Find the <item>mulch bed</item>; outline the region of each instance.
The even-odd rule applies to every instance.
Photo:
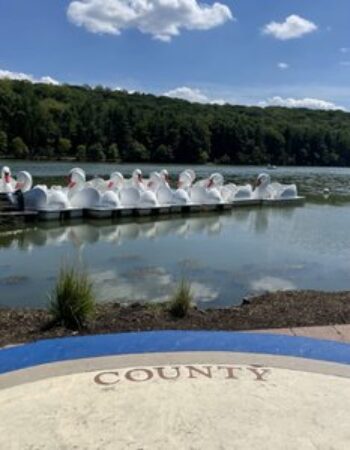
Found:
[[[0,308],[0,346],[26,342],[48,338],[76,335],[96,334],[135,331],[175,329],[198,330],[229,330],[233,331],[288,327],[345,324],[350,323],[350,292],[329,293],[312,291],[292,291],[265,294],[244,302],[241,306],[222,309],[210,309],[202,310],[195,308],[191,308],[187,316],[181,319],[172,317],[166,306],[160,305],[152,306],[135,303],[129,306],[123,306],[111,303],[98,306],[93,319],[88,322],[84,328],[78,331],[68,330],[61,326],[48,326],[50,319],[49,313],[45,310]]]

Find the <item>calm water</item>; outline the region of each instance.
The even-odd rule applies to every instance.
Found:
[[[238,209],[228,214],[136,221],[79,223],[68,226],[46,224],[21,230],[6,230],[0,233],[0,305],[23,306],[44,306],[62,262],[80,263],[86,266],[95,282],[97,295],[101,301],[116,300],[123,302],[165,300],[176,282],[184,275],[191,281],[196,300],[201,306],[212,307],[238,304],[244,295],[276,289],[304,289],[341,290],[350,289],[350,202],[350,169],[304,168],[285,168],[271,171],[272,178],[284,181],[297,181],[300,192],[308,194],[309,200],[304,207]],[[61,179],[73,165],[66,163],[11,163],[13,171],[25,168],[32,172],[37,181],[44,179]],[[223,167],[197,166],[196,171],[200,177],[217,170],[221,171],[227,180],[250,181],[264,168],[250,167]],[[83,164],[87,173],[105,175],[116,169],[128,175],[135,166],[99,165]],[[327,200],[320,195],[325,187],[331,188],[332,196]],[[172,166],[170,172],[176,175],[184,166]],[[142,166],[145,175],[158,166]]]
[[[140,167],[147,176],[151,171],[160,169],[165,167],[161,165],[139,164],[108,164],[98,163],[38,162],[6,161],[0,159],[0,167],[3,165],[9,165],[14,173],[20,170],[28,170],[34,177],[34,182],[64,182],[64,176],[66,176],[71,168],[78,166],[82,167],[90,177],[98,175],[106,177],[113,171],[121,171],[124,175],[129,176],[136,167]],[[290,182],[297,183],[301,193],[306,194],[313,195],[322,194],[324,187],[331,188],[333,194],[337,195],[350,196],[350,168],[339,168],[283,167],[269,172],[275,181]],[[206,177],[211,173],[215,171],[221,172],[224,176],[227,182],[232,181],[238,183],[236,184],[254,181],[257,175],[263,171],[266,171],[266,167],[250,166],[196,166],[172,165],[167,167],[171,175],[175,176],[188,167],[194,168],[199,178]]]

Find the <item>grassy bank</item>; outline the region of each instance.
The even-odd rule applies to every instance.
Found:
[[[14,309],[4,308],[0,309],[0,346],[49,338],[75,335],[154,330],[178,329],[199,330],[228,330],[232,331],[305,326],[343,324],[350,323],[350,292],[329,293],[310,291],[291,291],[266,294],[252,299],[249,303],[245,302],[242,306],[223,309],[201,310],[191,306],[183,317],[175,317],[171,310],[171,304],[157,305],[149,305],[133,304],[129,306],[123,306],[113,303],[98,305],[92,318],[87,321],[84,327],[74,331],[59,324],[52,325],[52,317],[48,310],[26,309]]]

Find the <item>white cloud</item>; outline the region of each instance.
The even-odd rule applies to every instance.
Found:
[[[172,291],[176,288],[177,283],[173,276],[162,267],[149,267],[145,267],[135,268],[123,273],[119,273],[111,270],[92,272],[90,275],[99,293],[99,299],[103,301],[109,301],[114,298],[126,304],[136,301],[157,303],[169,300],[169,290]],[[203,302],[210,302],[215,300],[220,293],[214,289],[200,282],[191,281],[191,289],[193,296],[194,303]]]
[[[341,66],[346,67],[350,67],[350,61],[341,61],[340,64]]]
[[[281,62],[277,64],[278,68],[282,70],[285,70],[289,68],[290,67],[289,64],[282,62]]]
[[[221,105],[227,103],[222,99],[210,99],[208,96],[198,89],[184,86],[183,87],[179,87],[162,94],[165,96],[173,98],[177,98],[191,102],[196,103],[213,104],[217,104]]]
[[[180,35],[180,29],[195,30],[206,30],[223,24],[234,18],[228,6],[217,2],[212,5],[197,2],[196,0],[77,0],[70,2],[67,12],[68,17],[73,24],[83,26],[90,32],[117,35],[124,29],[131,28],[136,28],[143,33],[151,34],[154,38],[164,41],[170,41],[172,37]]]
[[[41,77],[39,80],[35,81],[34,79],[34,82],[38,82],[48,84],[59,85],[60,83],[56,80],[49,76],[43,76],[45,77]]]
[[[14,72],[6,70],[1,70],[0,68],[0,79],[11,79],[16,80],[29,81],[33,83],[41,83],[57,85],[60,84],[58,81],[48,76],[44,76],[40,78],[35,78],[33,75],[20,72]]]
[[[277,39],[284,40],[299,38],[306,34],[313,32],[317,30],[317,25],[312,22],[305,19],[297,15],[289,15],[284,22],[280,23],[276,22],[272,22],[266,25],[263,29],[263,34],[270,35]]]
[[[163,95],[168,97],[177,98],[185,100],[192,102],[201,103],[209,103],[210,101],[208,97],[202,93],[199,89],[195,89],[184,86],[183,87],[179,87],[164,93]]]
[[[304,108],[320,110],[345,110],[345,108],[336,104],[332,102],[327,101],[313,98],[305,98],[301,99],[291,98],[283,98],[279,96],[274,97],[270,98],[265,101],[259,102],[259,106],[264,107],[273,106],[277,106],[291,108]]]
[[[267,276],[252,282],[251,286],[254,291],[266,291],[271,292],[291,290],[295,290],[296,287],[291,281],[280,278]]]
[[[344,47],[343,47],[339,49],[340,52],[344,54],[348,53],[350,52],[350,48]]]
[[[124,92],[129,94],[133,94],[136,93],[136,90],[132,90],[125,88],[119,87],[121,86],[116,86],[116,87],[112,89],[115,91]]]

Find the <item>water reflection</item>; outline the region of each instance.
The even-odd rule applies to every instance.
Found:
[[[161,221],[148,221],[150,222],[139,221],[127,222],[107,225],[100,222],[84,223],[77,224],[65,227],[58,224],[43,224],[39,226],[25,229],[14,233],[7,232],[0,235],[0,247],[8,247],[30,252],[34,247],[47,246],[58,246],[68,242],[77,248],[81,248],[88,244],[94,244],[100,242],[106,242],[111,244],[120,245],[129,240],[145,239],[146,238],[153,240],[172,235],[186,238],[194,234],[201,234],[214,235],[219,234],[222,228],[222,217],[213,215],[210,217],[190,218],[171,218]]]
[[[183,274],[191,281],[196,301],[202,305],[221,306],[239,303],[244,295],[267,290],[302,288],[341,290],[350,288],[350,261],[349,257],[350,239],[347,225],[350,220],[350,208],[342,208],[323,204],[297,208],[247,208],[237,209],[228,214],[185,217],[174,217],[155,220],[150,218],[112,223],[91,222],[67,226],[47,224],[14,232],[0,233],[0,305],[31,305],[42,306],[46,301],[46,293],[51,289],[62,261],[79,262],[87,267],[95,282],[99,301],[114,300],[125,302],[142,301],[164,301]]]

